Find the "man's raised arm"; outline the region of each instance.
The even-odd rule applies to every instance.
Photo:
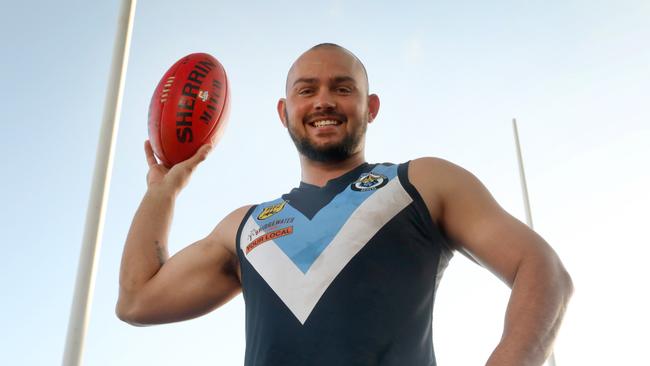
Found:
[[[157,163],[148,141],[145,148],[149,169],[147,180],[148,189],[135,215],[127,237],[122,259],[120,274],[120,289],[116,312],[119,318],[134,325],[165,323],[189,319],[206,313],[226,302],[240,291],[240,284],[237,273],[238,265],[234,248],[234,242],[238,224],[248,208],[242,207],[229,215],[205,238],[189,246],[168,259],[167,242],[176,197],[189,180],[191,173],[206,157],[210,150],[210,146],[205,145],[191,158],[168,169]]]

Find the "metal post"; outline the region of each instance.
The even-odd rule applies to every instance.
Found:
[[[533,230],[533,223],[526,180],[523,161],[519,139],[516,119],[513,118],[512,122],[517,154],[520,177],[523,199],[525,208],[526,220],[528,226]],[[547,361],[547,366],[556,366],[554,352],[552,352]]]
[[[71,308],[62,366],[81,366],[84,342],[90,311],[97,264],[100,250],[106,203],[108,198],[115,145],[120,115],[129,52],[133,21],[135,13],[136,0],[123,0],[118,19],[118,26],[114,46],[110,73],[96,157],[93,179],[86,217],[86,221],[80,255],[73,300]]]

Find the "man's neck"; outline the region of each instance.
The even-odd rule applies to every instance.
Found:
[[[352,170],[365,162],[365,157],[363,151],[361,151],[354,154],[344,161],[336,162],[320,162],[309,159],[302,155],[300,155],[301,172],[301,180],[306,183],[322,187],[326,185],[329,180],[336,178]]]

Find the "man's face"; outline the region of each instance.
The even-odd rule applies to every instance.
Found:
[[[323,162],[340,161],[363,149],[367,124],[375,117],[379,104],[377,96],[368,96],[366,76],[361,65],[356,58],[341,49],[330,47],[324,47],[306,52],[296,61],[289,72],[287,83],[287,97],[278,103],[278,112],[291,137],[300,153],[310,159]]]

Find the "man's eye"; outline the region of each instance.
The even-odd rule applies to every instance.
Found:
[[[347,94],[351,93],[351,88],[347,87],[337,87],[336,90],[338,93]]]
[[[308,88],[298,89],[298,95],[307,95],[312,93],[312,89]]]

